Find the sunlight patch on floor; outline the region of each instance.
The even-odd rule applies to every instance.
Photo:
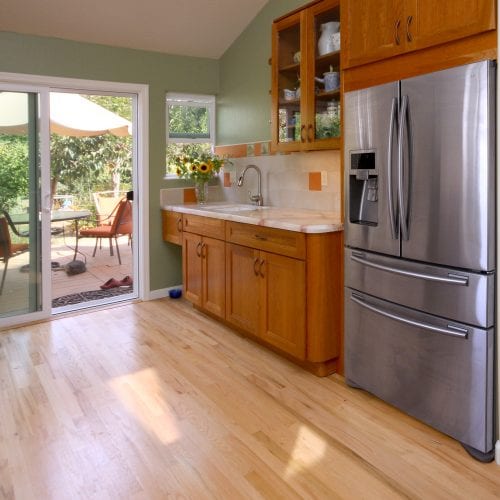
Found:
[[[180,439],[181,435],[177,425],[177,419],[174,412],[164,400],[161,394],[162,390],[162,385],[155,370],[151,368],[110,379],[109,385],[126,409],[141,425],[143,429],[156,437],[161,443],[166,444],[172,443]]]
[[[324,457],[326,450],[326,444],[323,438],[303,424],[299,429],[297,436],[285,473],[285,478],[288,479],[305,469],[308,469],[319,463]]]

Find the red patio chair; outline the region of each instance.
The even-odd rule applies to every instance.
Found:
[[[127,235],[131,237],[133,229],[132,216],[132,203],[124,197],[117,205],[109,217],[112,221],[111,225],[106,224],[104,219],[97,227],[91,228],[84,228],[79,231],[78,238],[89,237],[96,238],[96,242],[92,256],[95,257],[98,243],[102,238],[109,239],[110,245],[110,255],[113,256],[113,246],[112,241],[114,238],[116,247],[119,264],[121,264],[121,258],[117,238],[123,235]]]

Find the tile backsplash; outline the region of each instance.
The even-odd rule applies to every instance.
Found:
[[[250,203],[248,192],[257,194],[257,173],[253,170],[249,170],[245,176],[244,184],[241,188],[236,186],[238,178],[245,167],[250,164],[258,166],[262,173],[262,192],[265,205],[322,210],[341,214],[341,182],[340,151],[318,151],[317,152],[297,153],[282,155],[242,157],[232,159],[232,165],[226,166],[223,173],[220,177],[218,185],[210,186],[209,193],[209,201],[224,201],[238,203]],[[182,193],[182,188],[161,190],[161,205],[182,203],[185,197]]]

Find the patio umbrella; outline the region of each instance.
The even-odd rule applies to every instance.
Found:
[[[131,134],[131,122],[93,102],[77,94],[50,92],[50,118],[51,132],[66,136],[95,136],[109,133],[119,136],[126,136]],[[13,134],[23,134],[27,132],[28,103],[25,93],[5,92],[0,92],[0,133]]]

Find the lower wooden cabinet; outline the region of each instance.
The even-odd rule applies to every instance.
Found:
[[[196,306],[243,332],[286,355],[317,375],[326,375],[340,368],[338,362],[341,351],[343,278],[342,273],[342,233],[308,234],[207,218],[207,223],[184,214],[183,253],[184,296]]]
[[[182,232],[183,228],[182,219],[182,214],[178,212],[170,211],[166,210],[162,210],[162,232],[163,240],[174,244],[181,245],[182,243]]]
[[[221,318],[225,317],[225,241],[219,240],[191,233],[183,232],[183,261],[184,293],[186,298],[194,304]]]
[[[300,360],[305,360],[306,331],[305,318],[306,309],[305,300],[305,265],[304,261],[229,243],[226,247],[226,320],[233,325],[250,333]]]

